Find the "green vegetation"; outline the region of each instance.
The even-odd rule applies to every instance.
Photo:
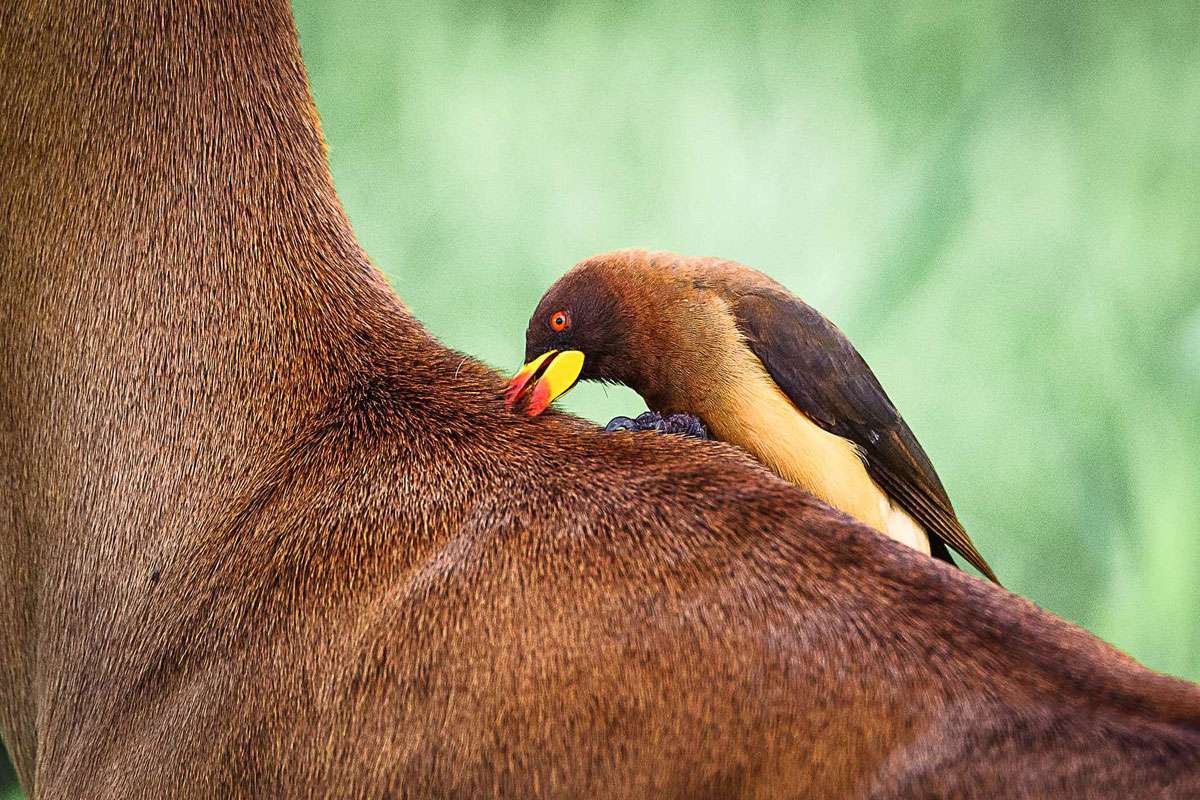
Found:
[[[1200,5],[1190,4],[912,3],[890,10],[835,3],[759,5],[673,2],[562,4],[366,4],[353,0],[296,0],[296,16],[339,192],[364,246],[415,314],[447,343],[507,371],[520,365],[526,319],[546,286],[575,261],[602,250],[639,245],[734,258],[769,272],[834,319],[859,346],[932,456],[974,539],[1009,587],[1126,649],[1153,668],[1200,680],[1200,47]],[[598,421],[643,407],[632,392],[584,386],[567,396],[566,407]]]

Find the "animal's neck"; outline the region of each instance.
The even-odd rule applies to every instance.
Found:
[[[203,524],[201,504],[239,484],[263,449],[315,411],[356,366],[365,336],[417,336],[416,329],[359,252],[334,194],[286,0],[117,2],[101,13],[82,1],[73,10],[14,0],[0,6],[0,340],[0,625],[4,626],[0,649],[0,726],[25,770],[32,761],[32,717],[47,677],[65,662],[70,627],[117,608],[158,569],[165,568]]]

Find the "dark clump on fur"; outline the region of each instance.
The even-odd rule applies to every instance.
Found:
[[[613,418],[604,429],[609,432],[618,431],[652,431],[657,433],[674,434],[705,440],[710,438],[707,430],[700,419],[692,415],[681,413],[670,414],[665,416],[653,411],[647,411],[634,418],[620,416]]]

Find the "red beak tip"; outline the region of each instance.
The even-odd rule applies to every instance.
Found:
[[[539,381],[534,386],[529,394],[526,407],[526,414],[530,417],[534,417],[545,411],[550,404],[550,400],[549,387],[545,382]]]
[[[514,380],[509,383],[504,392],[504,404],[506,409],[511,411],[516,404],[521,394],[521,391],[524,387],[524,381],[518,382]]]

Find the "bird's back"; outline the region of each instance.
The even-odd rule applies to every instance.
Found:
[[[993,581],[997,579],[961,525],[931,461],[857,349],[834,324],[767,275],[736,262],[712,258],[690,258],[668,253],[641,254],[650,271],[670,273],[722,306],[724,313],[709,313],[705,336],[735,339],[745,347],[720,347],[724,363],[709,370],[715,376],[703,415],[714,435],[749,450],[776,472],[820,498],[894,538],[951,562],[947,544]]]

